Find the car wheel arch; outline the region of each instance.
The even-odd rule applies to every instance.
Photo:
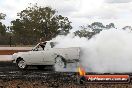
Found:
[[[24,65],[23,64],[23,61],[25,64],[25,60],[23,58],[19,57],[18,59],[17,57],[16,64],[19,69],[23,70],[27,69],[28,65],[26,64]],[[21,67],[22,65],[25,67],[23,68]],[[20,66],[20,64],[21,64],[21,65]]]
[[[23,58],[22,57],[18,57],[16,60],[16,64],[17,63],[21,60],[23,60]]]
[[[57,55],[57,57],[56,56],[55,61],[58,56],[59,57],[62,58],[63,61],[66,62],[66,60],[63,56],[59,55]]]
[[[58,56],[59,57],[63,60],[63,61],[65,65],[66,68],[67,63],[66,59],[62,56],[61,55],[57,55],[56,59],[55,57],[55,63]]]

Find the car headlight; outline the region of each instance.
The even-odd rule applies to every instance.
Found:
[[[15,52],[12,56],[12,58],[14,61],[17,57],[17,54]]]

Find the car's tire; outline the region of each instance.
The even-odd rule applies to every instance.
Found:
[[[59,56],[55,58],[55,62],[54,67],[56,68],[60,68],[61,69],[66,68],[66,61],[60,56]]]
[[[27,69],[27,65],[25,61],[22,59],[21,59],[17,61],[17,65],[19,69],[23,69],[21,70]]]
[[[86,80],[87,79],[83,76],[82,76],[78,78],[78,83],[81,84],[85,84]]]

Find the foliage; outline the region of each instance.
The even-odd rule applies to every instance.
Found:
[[[0,22],[0,35],[3,36],[6,34],[6,26],[1,23],[3,22]]]
[[[0,13],[0,20],[5,19],[6,14]]]
[[[75,35],[81,37],[86,37],[90,39],[90,38],[98,33],[100,33],[100,31],[105,30],[107,30],[111,28],[115,28],[115,27],[114,23],[111,23],[105,26],[106,25],[102,25],[104,24],[100,22],[95,22],[90,25],[89,24],[86,26],[80,26],[81,30],[78,30],[74,32]]]
[[[129,30],[132,31],[132,27],[130,26],[126,26],[121,29],[125,30]]]
[[[19,14],[18,12],[18,16],[21,18],[12,21],[11,23],[12,23],[11,29],[13,34],[18,38],[21,40],[25,40],[25,44],[29,42],[29,43],[33,43],[34,40],[31,39],[35,39],[36,41],[40,38],[42,37],[46,38],[43,40],[49,40],[54,37],[58,35],[59,34],[66,34],[64,35],[68,34],[70,29],[72,29],[71,23],[67,17],[63,17],[62,15],[57,15],[57,11],[49,7],[39,7],[36,5],[32,6],[34,7],[29,7],[24,10],[22,10]]]
[[[4,36],[6,33],[6,26],[4,24],[3,25],[1,21],[0,23],[0,36]],[[0,20],[6,19],[5,18],[6,15],[2,13],[0,13]]]

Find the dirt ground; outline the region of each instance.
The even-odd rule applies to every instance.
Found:
[[[89,84],[81,85],[74,83],[70,82],[72,83],[61,82],[58,80],[59,81],[51,80],[49,78],[49,82],[43,81],[39,80],[41,81],[29,80],[31,81],[26,80],[22,80],[16,79],[18,80],[0,80],[0,88],[132,88],[132,84]]]

